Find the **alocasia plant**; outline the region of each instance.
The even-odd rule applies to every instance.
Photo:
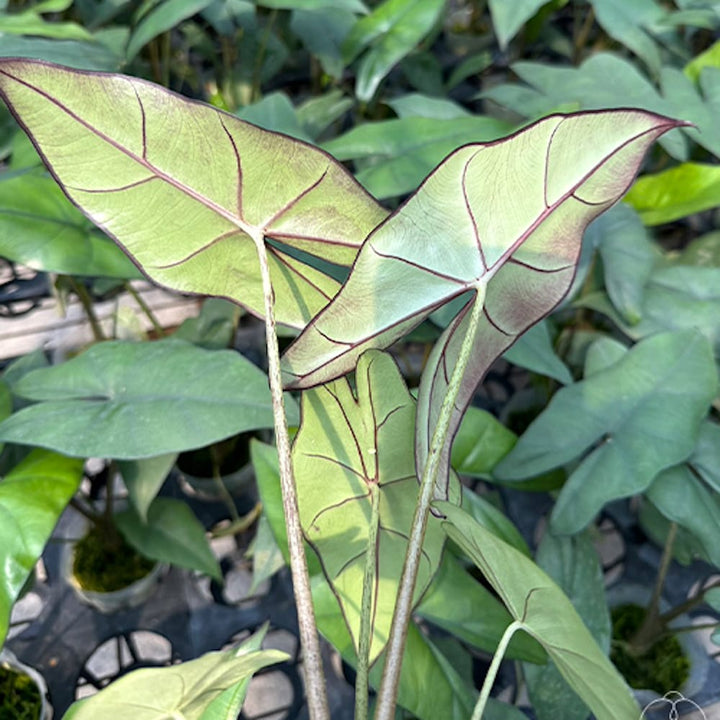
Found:
[[[182,291],[229,297],[266,319],[268,357],[288,538],[308,676],[308,698],[311,718],[328,718],[299,522],[282,398],[275,320],[304,330],[287,355],[285,369],[289,388],[304,388],[328,382],[362,365],[355,397],[344,379],[312,392],[304,401],[308,410],[296,450],[297,469],[321,463],[325,483],[333,483],[329,467],[359,485],[345,494],[333,486],[329,509],[312,489],[305,499],[305,533],[312,542],[315,525],[334,521],[337,508],[363,509],[352,522],[374,521],[358,532],[358,551],[343,562],[318,541],[315,546],[333,584],[356,558],[362,558],[364,612],[349,622],[352,633],[360,632],[366,667],[379,650],[371,590],[383,561],[382,532],[395,527],[384,518],[383,499],[399,484],[421,476],[421,490],[407,536],[407,555],[397,594],[376,718],[392,719],[410,612],[418,599],[417,574],[427,548],[434,547],[437,528],[426,529],[431,499],[448,497],[450,445],[465,409],[489,364],[561,301],[573,281],[583,231],[591,220],[618,201],[634,178],[645,151],[657,137],[683,123],[644,111],[627,110],[552,116],[503,141],[465,146],[450,155],[391,217],[331,157],[306,144],[256,128],[216,109],[186,100],[146,82],[120,76],[72,71],[40,62],[11,59],[0,61],[0,92],[70,199],[121,245],[149,278]],[[415,426],[415,461],[384,438],[384,424],[401,423],[405,435],[412,424],[412,399],[381,355],[360,358],[367,349],[386,347],[455,298],[465,302],[434,349],[421,383]],[[343,289],[308,256],[335,264],[355,264]],[[328,444],[318,454],[306,440],[320,422],[328,424]],[[610,688],[624,685],[610,673]]]

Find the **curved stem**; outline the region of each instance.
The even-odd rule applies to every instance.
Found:
[[[276,441],[279,458],[279,467],[294,593],[301,641],[304,657],[304,672],[309,715],[311,720],[330,720],[320,646],[312,601],[311,589],[300,523],[296,491],[290,453],[290,444],[284,404],[279,355],[274,312],[274,296],[263,234],[253,235],[258,255],[262,279],[265,310],[265,320],[269,378],[272,400]]]
[[[383,675],[377,703],[375,720],[394,720],[401,668],[408,628],[412,612],[413,600],[423,541],[432,497],[455,403],[471,353],[483,308],[483,289],[479,287],[471,311],[469,328],[463,340],[459,355],[448,386],[433,435],[426,464],[423,470],[418,501],[412,525],[389,637]]]
[[[371,647],[373,622],[373,588],[377,567],[377,547],[379,524],[379,507],[380,493],[378,485],[372,485],[370,489],[371,497],[371,514],[365,561],[361,607],[361,621],[359,634],[357,672],[355,687],[355,720],[368,720],[369,669],[369,660]]]
[[[471,718],[471,720],[481,720],[488,699],[502,660],[504,656],[509,643],[515,632],[523,628],[523,623],[518,620],[514,620],[505,630],[496,650],[482,686],[481,692]]]

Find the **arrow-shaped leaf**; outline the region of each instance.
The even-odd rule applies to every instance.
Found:
[[[359,633],[364,572],[372,521],[376,523],[376,557],[372,593],[372,639],[369,662],[373,662],[386,644],[397,593],[397,579],[401,573],[417,497],[417,482],[411,449],[415,417],[415,405],[391,356],[369,351],[358,363],[356,396],[346,380],[341,379],[302,394],[302,422],[293,451],[293,458],[301,521],[306,537],[318,554],[325,574],[338,599],[357,649]],[[426,532],[415,598],[419,600],[439,565],[443,544],[443,532],[437,521],[431,521]],[[379,511],[374,518],[372,511],[373,493],[379,493]]]
[[[448,157],[405,204],[371,234],[359,254],[347,283],[329,306],[309,324],[285,356],[287,385],[306,388],[350,371],[365,348],[389,346],[436,309],[470,290],[467,302],[439,340],[423,376],[419,397],[416,448],[418,468],[424,467],[437,416],[461,348],[467,336],[474,302],[484,304],[451,421],[436,494],[446,496],[449,446],[463,412],[489,365],[525,331],[555,307],[571,286],[584,229],[591,220],[615,203],[629,187],[645,151],[657,137],[681,123],[645,111],[626,110],[551,116],[500,142],[465,146]]]
[[[337,282],[296,259],[287,246],[342,264],[351,263],[362,240],[387,214],[355,181],[342,166],[321,150],[281,135],[262,130],[207,105],[188,100],[145,81],[109,74],[89,74],[36,61],[0,59],[0,94],[25,129],[69,198],[120,244],[143,271],[156,282],[178,290],[231,298],[261,317],[265,311],[255,243],[267,238],[278,322],[301,327],[331,299],[338,287]]]

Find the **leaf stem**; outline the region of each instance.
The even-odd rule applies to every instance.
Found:
[[[484,680],[480,695],[472,715],[471,720],[481,720],[486,705],[493,685],[495,681],[499,668],[510,641],[515,632],[523,628],[523,623],[518,620],[514,620],[506,629],[502,636],[494,655],[490,666]]]
[[[373,613],[373,588],[377,567],[377,547],[379,524],[379,506],[380,494],[378,485],[373,483],[370,487],[371,499],[371,514],[365,561],[361,607],[361,621],[359,634],[357,672],[355,687],[355,720],[368,720],[368,708],[370,653],[372,641]]]
[[[310,583],[299,516],[296,489],[291,460],[289,435],[285,412],[274,310],[274,297],[264,236],[259,233],[252,235],[257,250],[263,287],[269,382],[271,391],[276,441],[279,458],[279,467],[294,593],[298,617],[301,645],[303,649],[306,692],[310,720],[330,720],[321,653],[312,600]]]
[[[125,289],[131,296],[151,323],[156,333],[159,338],[165,337],[166,334],[162,326],[156,316],[137,290],[133,286],[129,281],[124,284]]]
[[[433,492],[440,467],[440,461],[445,444],[455,403],[471,353],[483,308],[483,288],[479,287],[471,311],[469,327],[462,344],[434,430],[426,464],[423,470],[418,500],[412,525],[387,646],[386,659],[377,704],[375,720],[394,720],[404,648],[413,606],[413,600],[423,541]]]

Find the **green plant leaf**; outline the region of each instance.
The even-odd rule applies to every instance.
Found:
[[[513,619],[497,598],[467,572],[453,556],[447,552],[434,579],[416,610],[418,615],[476,648],[493,654],[505,630]],[[546,662],[547,656],[537,642],[521,632],[513,637],[507,651],[507,658],[540,663]]]
[[[377,198],[395,197],[415,190],[420,183],[446,155],[462,145],[472,142],[494,140],[512,129],[507,122],[484,116],[469,116],[442,119],[426,117],[404,117],[358,125],[346,133],[323,144],[324,149],[340,160],[355,160],[358,167],[356,177],[363,186]]]
[[[155,498],[147,511],[147,520],[143,521],[133,508],[114,514],[115,522],[126,540],[140,553],[153,560],[172,564],[192,570],[198,570],[221,582],[222,572],[209,544],[204,528],[187,504],[183,501],[171,498]]]
[[[113,237],[153,281],[182,291],[228,297],[262,317],[265,312],[255,242],[271,239],[268,249],[278,322],[300,327],[331,299],[339,284],[294,258],[285,246],[309,252],[335,263],[351,264],[362,240],[387,214],[331,157],[314,147],[254,127],[209,106],[190,101],[144,81],[113,75],[85,74],[37,61],[0,60],[0,93],[19,119],[70,199]],[[76,163],[76,147],[82,147],[83,163]]]
[[[242,683],[262,668],[288,659],[287,654],[276,650],[254,650],[256,643],[250,638],[250,650],[243,645],[236,650],[207,653],[199,658],[165,668],[145,668],[134,671],[118,679],[91,697],[74,704],[65,716],[65,720],[96,720],[100,718],[112,718],[116,720],[213,720],[223,715],[205,715],[212,703],[228,689]]]
[[[470,405],[465,413],[453,443],[451,457],[452,468],[459,474],[474,477],[487,477],[495,466],[512,448],[517,440],[517,436],[488,412]]]
[[[213,0],[164,0],[153,4],[152,8],[140,16],[137,25],[130,36],[126,51],[126,61],[130,62],[146,44],[159,35],[171,29],[185,20],[200,12],[209,6]],[[142,11],[145,6],[140,6]]]
[[[0,579],[0,647],[4,642],[8,629],[11,609],[41,554],[62,512],[78,488],[82,477],[83,464],[81,460],[68,458],[36,448],[0,482],[0,565],[3,569]]]
[[[79,211],[69,202],[52,178],[34,173],[22,173],[3,178],[0,182],[0,255],[38,270],[63,274],[99,277],[136,278],[141,275],[119,248],[107,238],[102,237]]]
[[[177,452],[138,460],[119,461],[117,465],[128,491],[129,497],[134,509],[142,522],[147,523],[147,516],[148,510],[163,484],[174,464],[177,458]]]
[[[488,3],[496,36],[501,49],[505,50],[510,42],[515,36],[523,25],[537,13],[548,0],[517,0],[511,3],[501,0],[489,0]]]
[[[38,402],[20,410],[0,424],[0,438],[6,441],[48,447],[74,456],[136,459],[201,447],[239,432],[273,426],[270,395],[266,375],[235,351],[207,351],[179,340],[169,339],[151,343],[107,342],[93,346],[80,355],[60,365],[34,371],[21,378],[12,388],[17,395]],[[297,418],[297,406],[287,397],[291,421]]]
[[[448,520],[442,524],[449,537],[468,553],[506,605],[514,619],[522,623],[522,628],[541,643],[563,677],[599,720],[637,720],[640,710],[625,682],[597,644],[568,598],[549,576],[533,562],[486,530],[463,511],[449,503],[435,503]]]
[[[536,562],[567,596],[604,654],[609,652],[612,630],[609,610],[605,598],[604,579],[598,555],[589,533],[568,537],[555,536],[548,532],[543,538],[538,549]],[[525,664],[523,669],[533,709],[540,720],[586,720],[589,714],[587,706],[575,693],[562,676],[556,665],[549,663],[543,666]]]
[[[58,9],[47,3],[41,3],[35,6],[19,12],[9,13],[0,12],[0,35],[6,34],[11,35],[25,35],[64,40],[93,40],[92,35],[79,24],[72,22],[50,22],[42,18],[42,14],[48,13],[63,12],[72,2],[65,2],[65,7]]]
[[[695,330],[687,330],[653,336],[639,343],[608,368],[595,372],[587,379],[558,391],[548,406],[521,437],[515,447],[493,471],[503,481],[519,480],[582,458],[560,493],[552,515],[552,527],[556,533],[574,533],[585,527],[606,502],[644,492],[659,472],[686,459],[694,448],[702,420],[717,391],[717,373],[708,341]]]
[[[286,566],[286,561],[276,541],[266,514],[262,513],[259,518],[256,531],[251,546],[248,551],[248,555],[252,557],[252,567],[253,571],[252,582],[247,594],[252,595],[264,581],[269,579],[282,568]]]
[[[0,422],[6,419],[12,412],[13,408],[12,395],[9,384],[4,379],[0,378]],[[0,442],[0,453],[2,453],[4,444]]]
[[[420,475],[425,463],[438,414],[465,337],[474,303],[482,303],[482,314],[451,419],[436,487],[436,497],[447,497],[450,446],[464,411],[490,364],[511,346],[520,335],[550,312],[567,293],[574,275],[584,229],[591,220],[618,201],[632,181],[646,149],[662,133],[677,126],[677,122],[638,110],[549,117],[512,137],[490,144],[465,146],[449,156],[410,199],[368,237],[344,286],[329,306],[308,325],[285,355],[286,382],[291,387],[307,387],[350,371],[365,348],[389,346],[442,305],[469,291],[474,292],[433,348],[420,385],[416,439],[416,461]],[[347,322],[348,313],[359,307],[364,311],[351,325]]]
[[[720,498],[705,486],[695,475],[688,464],[682,464],[664,471],[656,477],[646,492],[648,498],[665,517],[683,527],[698,543],[702,550],[703,557],[716,566],[720,566],[720,548],[717,541],[717,533],[720,526]]]
[[[121,56],[114,52],[108,47],[98,42],[84,42],[72,40],[58,40],[34,37],[27,37],[3,36],[0,46],[0,57],[7,58],[22,58],[35,59],[39,57],[49,61],[84,70],[97,70],[108,71],[117,70],[121,64]]]
[[[399,61],[410,53],[432,29],[440,17],[445,5],[445,0],[385,0],[368,15],[355,23],[344,42],[343,53],[345,59],[348,63],[358,56],[362,51],[368,48],[358,66],[356,85],[356,95],[363,103],[371,100],[382,80]]]
[[[689,462],[695,472],[712,488],[720,494],[720,425],[709,420],[705,420],[701,425],[697,443]]]
[[[677,264],[681,265],[700,266],[707,266],[720,268],[720,231],[713,231],[700,236],[691,240],[689,244],[685,246],[679,254],[671,258]]]
[[[685,65],[683,71],[690,80],[696,83],[699,81],[700,75],[704,67],[720,67],[720,39],[714,43],[714,44],[698,55]]]
[[[305,536],[318,555],[324,572],[336,595],[356,645],[359,641],[364,574],[371,522],[377,522],[376,563],[374,571],[370,663],[376,659],[387,641],[397,594],[397,579],[401,574],[417,498],[418,487],[412,450],[415,415],[415,405],[392,358],[384,353],[370,351],[361,357],[357,367],[355,394],[345,378],[302,393],[302,423],[293,447],[293,464],[297,488],[300,520]],[[440,562],[444,537],[438,522],[432,518],[426,531],[414,597],[417,602],[429,584]],[[379,517],[372,519],[372,495],[379,492]]]
[[[552,378],[565,385],[572,382],[572,376],[568,368],[555,352],[547,322],[541,321],[527,330],[504,354],[505,359],[514,364],[532,371]]]
[[[636,209],[645,224],[651,226],[669,222],[716,207],[720,204],[720,168],[714,165],[695,163],[686,163],[653,175],[646,175],[638,179],[626,196],[626,201]]]

